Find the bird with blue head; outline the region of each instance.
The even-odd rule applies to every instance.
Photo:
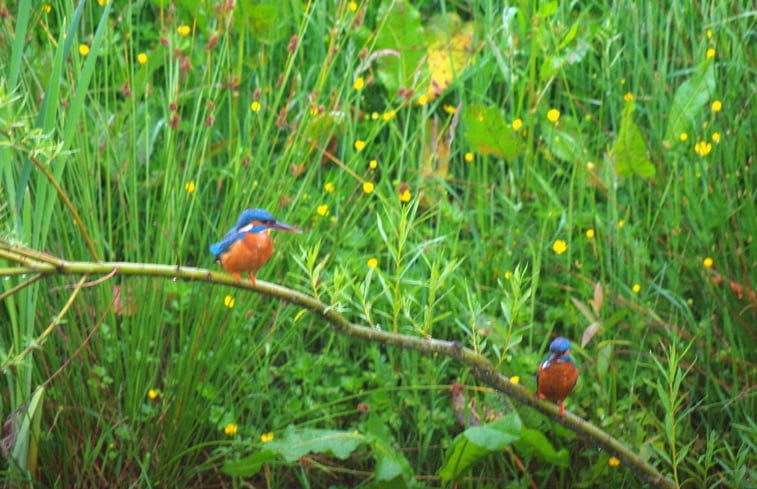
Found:
[[[239,217],[235,226],[227,232],[221,241],[211,245],[210,250],[226,271],[231,273],[237,280],[241,280],[240,272],[246,272],[252,283],[256,283],[255,274],[269,259],[273,252],[273,244],[268,230],[275,229],[296,233],[300,233],[299,228],[277,221],[271,213],[262,209],[245,209]]]
[[[565,415],[564,400],[572,390],[576,383],[579,373],[578,369],[570,356],[570,341],[563,337],[557,337],[550,343],[550,356],[539,365],[536,376],[537,380],[537,394],[539,398],[548,400],[559,404],[560,416]]]

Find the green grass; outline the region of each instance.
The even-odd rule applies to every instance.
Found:
[[[746,487],[755,483],[755,363],[757,188],[755,173],[755,12],[748,2],[650,2],[518,3],[510,21],[503,17],[501,2],[424,2],[397,14],[402,2],[365,2],[354,13],[346,2],[236,2],[235,14],[209,4],[115,1],[104,6],[51,1],[49,12],[34,2],[19,1],[0,22],[0,231],[2,239],[71,260],[125,261],[215,268],[207,246],[219,239],[245,207],[262,207],[306,232],[301,235],[275,234],[276,254],[257,276],[317,297],[357,323],[404,334],[457,341],[488,356],[503,374],[534,388],[533,374],[553,335],[570,336],[582,377],[565,406],[621,441],[682,487]],[[76,278],[61,276],[38,281],[4,298],[0,307],[1,418],[11,422],[18,454],[0,461],[0,476],[8,487],[33,478],[38,487],[131,486],[379,487],[374,471],[382,446],[404,455],[417,486],[450,487],[436,476],[461,428],[451,404],[449,385],[463,383],[465,400],[518,418],[568,457],[567,466],[518,442],[485,458],[464,473],[461,487],[638,487],[639,480],[587,440],[576,438],[540,413],[480,387],[470,372],[450,359],[344,338],[315,316],[262,296],[200,283],[116,276],[75,291]],[[294,462],[274,456],[252,477],[229,476],[222,467],[265,449],[263,433],[284,444],[288,428],[357,431],[367,443],[343,460],[329,453],[310,454]],[[428,87],[428,70],[415,70],[431,42],[456,40],[455,14],[474,31],[469,62],[448,67],[457,76],[439,96],[418,102]],[[91,245],[51,180],[55,181],[79,215]],[[602,328],[583,346],[580,340],[594,318]],[[31,277],[5,277],[0,294]],[[44,386],[44,398],[24,417],[37,387]],[[688,138],[665,134],[678,119]],[[597,284],[602,285],[602,305],[591,308]],[[705,156],[694,151],[700,140],[712,144]],[[550,108],[561,111],[556,125],[546,118]],[[565,253],[552,251],[556,240],[566,241]],[[78,291],[64,317],[57,316]]]

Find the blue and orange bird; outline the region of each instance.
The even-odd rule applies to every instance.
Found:
[[[550,356],[540,364],[536,375],[537,381],[537,394],[539,398],[559,403],[560,417],[565,415],[564,400],[575,386],[579,373],[578,369],[570,356],[570,341],[563,337],[557,337],[550,343]]]
[[[252,282],[257,283],[254,274],[269,260],[273,252],[273,244],[268,229],[277,229],[295,233],[302,232],[297,228],[278,221],[268,211],[261,209],[246,209],[240,215],[234,228],[227,232],[221,241],[210,246],[210,250],[221,264],[224,270],[231,273],[237,280],[241,280],[240,272],[246,272]]]

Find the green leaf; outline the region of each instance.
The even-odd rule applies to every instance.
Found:
[[[223,465],[221,470],[226,474],[231,476],[246,477],[250,477],[256,474],[261,469],[264,464],[277,458],[278,454],[270,450],[266,449],[239,460],[227,463]]]
[[[521,431],[521,439],[514,443],[520,450],[526,452],[535,454],[542,459],[550,463],[563,467],[567,467],[569,463],[569,455],[567,449],[563,448],[558,451],[556,451],[551,443],[547,439],[545,435],[540,431],[524,427]]]
[[[511,413],[497,421],[483,426],[470,428],[456,437],[451,448],[445,455],[444,465],[439,469],[438,474],[445,482],[457,478],[473,465],[491,453],[499,451],[520,438],[521,428],[521,422],[516,413]]]
[[[638,175],[645,178],[649,178],[655,174],[655,168],[649,160],[647,156],[647,149],[645,141],[641,132],[633,119],[633,114],[635,109],[634,100],[629,100],[626,104],[623,110],[620,130],[612,152],[615,158],[616,172],[620,177],[629,177],[634,175]]]
[[[298,429],[290,425],[282,438],[268,444],[266,448],[281,454],[286,461],[293,462],[310,453],[323,453],[332,455],[340,459],[346,459],[357,447],[366,442],[366,437],[356,431],[325,430],[321,429]]]
[[[363,428],[366,431],[368,440],[373,452],[376,462],[374,476],[377,481],[394,481],[397,487],[412,479],[413,475],[412,469],[409,463],[402,453],[394,448],[395,441],[389,429],[377,414],[371,414],[370,418],[365,424]]]
[[[710,96],[715,90],[715,84],[714,67],[712,59],[707,59],[696,67],[691,77],[680,85],[675,94],[668,116],[668,123],[664,138],[665,147],[670,147],[679,141],[680,134],[689,131],[694,127],[695,119],[709,100]]]
[[[578,124],[575,119],[567,116],[559,118],[559,126],[549,123],[545,123],[542,129],[547,147],[554,156],[564,161],[572,163],[578,163],[590,158],[583,144],[584,139],[582,135]]]
[[[497,107],[490,107],[480,104],[472,104],[465,108],[462,116],[466,130],[466,136],[469,143],[477,152],[484,155],[491,154],[504,159],[512,160],[523,152],[523,145],[517,133],[508,125],[502,112]]]
[[[416,75],[426,52],[425,31],[421,23],[420,13],[408,2],[402,0],[398,1],[387,1],[382,2],[377,14],[377,18],[380,22],[374,46],[376,52],[385,51],[384,55],[378,58],[378,78],[389,92],[395,93],[399,87],[413,87]],[[416,80],[426,80],[427,76],[419,76]]]
[[[259,41],[270,44],[283,39],[289,32],[292,15],[291,7],[288,2],[273,1],[265,2],[255,2],[251,0],[241,0],[234,12],[235,20],[234,27],[237,34],[242,34],[244,27],[248,27],[251,34]]]

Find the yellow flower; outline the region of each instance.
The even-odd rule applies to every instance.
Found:
[[[408,202],[410,201],[412,196],[410,191],[408,190],[410,189],[406,189],[400,193],[399,198],[401,202]]]
[[[88,55],[90,51],[90,47],[88,45],[84,44],[80,44],[78,50],[81,56],[86,56]]]
[[[706,57],[707,59],[712,58],[715,56],[716,52],[717,51],[713,48],[709,48],[706,52]]]
[[[356,140],[354,144],[354,147],[357,152],[358,150],[358,152],[363,150],[366,144],[365,141],[361,140]]]
[[[155,389],[149,389],[147,394],[149,399],[152,400],[156,399],[159,395],[159,391]]]
[[[449,114],[455,114],[456,110],[456,107],[452,105],[446,104],[442,106],[443,110]]]
[[[252,102],[250,106],[250,110],[257,113],[258,112],[260,111],[261,107],[261,105],[259,101],[256,100]],[[316,116],[317,114],[317,107],[316,109]]]
[[[334,191],[335,190],[335,186],[331,182],[327,182],[324,186],[324,190],[329,193]]]
[[[520,118],[516,118],[512,123],[512,127],[515,131],[519,131],[521,128],[523,124],[523,122]]]
[[[426,95],[422,95],[418,97],[417,101],[418,105],[422,105],[421,106],[425,105],[428,101],[428,97]]]
[[[274,432],[271,432],[267,433],[261,434],[260,439],[262,443],[266,443],[270,442],[274,440]]]
[[[708,28],[706,31],[706,35],[708,39],[711,39],[713,34],[713,30]]]
[[[329,210],[328,205],[324,204],[317,206],[317,213],[322,216],[325,216],[329,214]]]
[[[712,258],[708,256],[703,261],[703,266],[708,269],[712,267],[714,263],[713,259]]]
[[[379,116],[378,112],[375,111],[371,113],[371,118],[372,120],[376,120],[380,117]]]
[[[508,271],[505,272],[504,277],[507,281],[508,280],[512,277],[512,272],[508,270]]]
[[[553,247],[552,247],[554,252],[559,255],[563,253],[567,250],[567,244],[564,240],[558,239],[553,243]]]
[[[228,436],[233,436],[237,433],[238,429],[237,425],[234,423],[229,423],[225,426],[224,431],[224,433]]]
[[[641,288],[640,284],[636,283],[634,285],[633,283],[632,290],[633,292],[638,294],[640,292]]]
[[[108,0],[98,0],[98,4],[102,7],[106,5],[108,2]]]
[[[711,151],[712,147],[712,144],[705,141],[701,141],[696,143],[694,147],[694,151],[699,155],[703,157],[708,155]]]
[[[465,152],[464,158],[466,162],[472,162],[474,159],[474,154],[471,152],[467,152],[466,154]]]
[[[51,5],[47,4],[45,4],[42,8],[42,9],[44,12],[44,13],[48,14],[50,13],[52,9]]]
[[[547,117],[550,122],[555,123],[559,120],[560,116],[560,111],[556,109],[550,109],[547,114]]]
[[[184,187],[186,191],[186,192],[190,194],[194,192],[196,187],[195,183],[193,181],[190,181],[186,182]]]
[[[688,134],[686,132],[682,132],[679,137],[679,138],[681,142],[685,142],[688,138]]]
[[[631,92],[627,92],[624,96],[624,100],[628,102],[634,100],[634,97],[632,93]]]
[[[369,181],[367,181],[363,183],[362,187],[365,194],[369,194],[373,192],[375,187],[373,183]]]
[[[588,161],[587,164],[587,168],[589,171],[593,171],[595,167],[595,165],[592,161]]]
[[[721,138],[721,136],[719,132],[714,132],[711,137],[712,141],[716,143],[719,143]]]
[[[365,84],[364,79],[363,77],[357,77],[354,82],[353,86],[355,90],[359,90],[358,91],[363,89]]]
[[[182,25],[177,28],[177,32],[182,36],[185,37],[189,35],[191,31],[190,27],[187,25]]]
[[[586,231],[586,237],[590,239],[593,239],[595,235],[595,232],[593,228],[591,228]]]
[[[613,456],[609,458],[608,463],[611,467],[616,467],[620,465],[620,460],[617,458]]]
[[[233,308],[235,303],[235,299],[230,295],[226,295],[224,299],[224,305],[228,308]]]
[[[377,168],[378,162],[377,164],[377,160],[373,159],[371,161],[370,159],[369,166],[372,170],[373,169]]]
[[[388,110],[390,111],[385,111],[382,115],[382,120],[386,122],[394,118],[396,114],[396,110]]]
[[[617,224],[618,228],[620,228],[624,227],[625,222],[624,221],[622,218],[621,220],[619,220]]]
[[[317,106],[312,106],[310,109],[310,114],[313,116],[317,116],[319,112],[319,110]]]
[[[722,102],[719,100],[715,100],[712,104],[711,109],[712,107],[712,111],[716,113],[720,111],[722,108]]]
[[[347,6],[350,11],[354,12],[357,10],[358,6],[356,2],[354,1],[350,1]]]
[[[625,84],[626,83],[626,79],[624,77],[620,79],[620,82],[621,86]]]
[[[144,64],[147,62],[148,58],[146,54],[142,52],[137,55],[137,59],[138,63],[143,65]]]
[[[511,383],[518,384],[520,379],[519,376],[511,376],[509,380],[510,380]]]
[[[378,263],[378,260],[375,258],[369,258],[367,261],[367,266],[372,269],[377,267]]]

